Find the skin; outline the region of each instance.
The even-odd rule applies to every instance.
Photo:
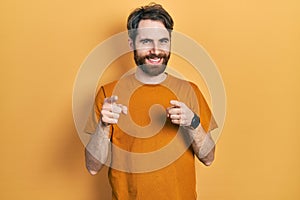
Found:
[[[160,21],[145,20],[141,20],[138,27],[138,33],[135,41],[130,39],[128,40],[131,50],[135,50],[135,60],[138,66],[135,75],[136,79],[145,84],[158,84],[164,81],[167,76],[164,72],[170,53],[171,42],[169,32]],[[101,112],[102,117],[95,134],[92,135],[85,152],[86,158],[86,166],[91,175],[95,175],[101,169],[107,158],[108,152],[110,148],[110,142],[108,137],[109,127],[112,124],[117,124],[120,114],[127,114],[127,107],[117,103],[118,98],[117,96],[113,96],[105,99]],[[194,113],[182,102],[171,100],[170,105],[167,109],[167,117],[169,117],[173,123],[184,127],[187,133],[193,139],[192,146],[195,153],[201,162],[208,166],[211,165],[214,159],[215,145],[209,133],[206,133],[200,124],[196,129],[191,128],[191,123]]]

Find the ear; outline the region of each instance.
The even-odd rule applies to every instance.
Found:
[[[134,43],[132,39],[130,38],[128,38],[128,42],[130,50],[133,51],[134,49]]]

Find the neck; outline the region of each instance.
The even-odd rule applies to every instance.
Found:
[[[141,82],[145,84],[158,84],[162,82],[166,79],[167,75],[166,73],[162,73],[156,76],[150,76],[142,71],[138,66],[135,74],[136,79]]]

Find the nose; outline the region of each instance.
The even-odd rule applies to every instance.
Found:
[[[160,54],[161,50],[158,44],[159,43],[154,42],[151,49],[150,48],[150,53],[153,54],[157,55]]]

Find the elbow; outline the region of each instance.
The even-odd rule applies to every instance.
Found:
[[[208,167],[211,166],[214,161],[214,156],[208,156],[204,158],[201,158],[200,160],[204,165]]]
[[[101,170],[102,166],[101,162],[99,161],[90,154],[89,151],[86,150],[85,153],[86,153],[85,157],[86,155],[86,168],[90,174],[94,176],[94,175],[99,174],[97,173]]]
[[[94,176],[97,175],[100,170],[101,170],[102,166],[103,165],[96,164],[98,165],[89,165],[89,163],[87,163],[86,166],[86,168],[90,175]]]
[[[209,166],[211,166],[213,162],[213,160],[208,160],[210,161],[202,161],[203,164],[208,167]]]
[[[90,175],[94,176],[98,174],[99,171],[94,170],[87,168],[88,171]]]
[[[200,158],[200,161],[206,166],[211,166],[215,158],[214,153],[214,148],[208,155],[202,158]]]

